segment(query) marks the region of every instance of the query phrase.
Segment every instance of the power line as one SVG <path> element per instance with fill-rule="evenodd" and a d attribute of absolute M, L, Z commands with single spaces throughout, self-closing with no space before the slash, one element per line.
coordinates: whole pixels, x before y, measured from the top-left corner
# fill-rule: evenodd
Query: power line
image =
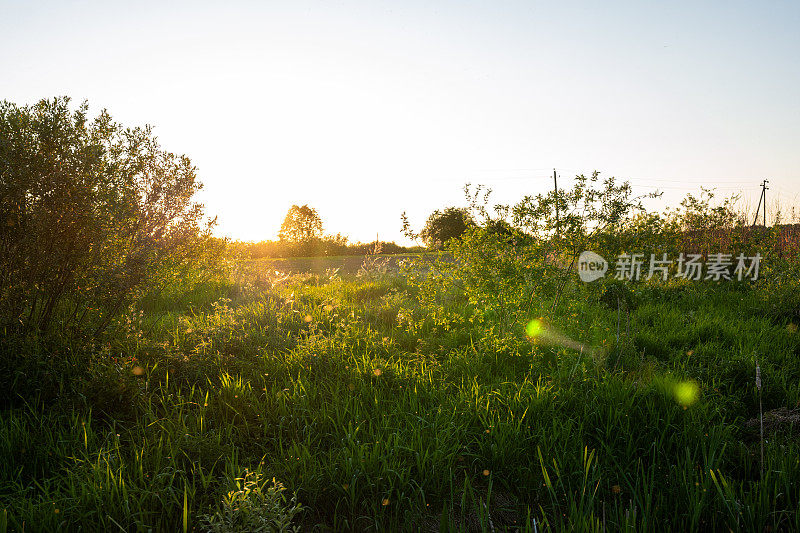
<path fill-rule="evenodd" d="M 659 190 L 671 190 L 696 191 L 710 182 L 721 182 L 720 184 L 708 188 L 716 190 L 741 191 L 753 190 L 752 181 L 739 181 L 745 179 L 737 176 L 736 181 L 727 181 L 723 178 L 693 176 L 682 178 L 650 177 L 633 176 L 629 177 L 614 176 L 619 183 L 629 182 L 632 187 Z M 479 183 L 483 182 L 490 183 L 495 182 L 551 179 L 553 175 L 536 172 L 529 174 L 506 176 L 479 176 L 433 179 L 434 182 L 453 183 L 464 183 L 468 182 Z M 540 169 L 496 169 L 508 172 L 534 170 Z M 788 191 L 779 187 L 778 190 L 786 194 L 800 194 L 800 191 Z M 491 169 L 481 169 L 486 172 Z"/>
<path fill-rule="evenodd" d="M 480 172 L 505 172 L 528 171 L 547 171 L 550 169 L 547 167 L 540 168 L 505 168 L 483 169 L 479 169 Z"/>
<path fill-rule="evenodd" d="M 700 184 L 711 182 L 718 182 L 726 186 L 743 185 L 751 185 L 752 181 L 729 181 L 716 178 L 711 178 L 689 177 L 681 179 L 660 179 L 633 177 L 627 177 L 623 178 L 616 178 L 621 181 L 626 181 L 652 183 L 677 183 Z"/>
<path fill-rule="evenodd" d="M 658 190 L 664 189 L 675 190 L 682 190 L 693 191 L 703 187 L 702 183 L 695 186 L 660 186 L 652 185 L 652 186 L 633 183 L 630 186 L 638 188 L 644 188 Z M 706 188 L 713 190 L 741 190 L 743 191 L 753 187 L 751 186 L 747 187 L 739 186 L 715 186 Z"/>
<path fill-rule="evenodd" d="M 684 182 L 688 180 L 711 181 L 723 181 L 729 184 L 748 184 L 752 183 L 752 180 L 748 180 L 737 177 L 735 181 L 731 181 L 726 178 L 720 177 L 706 177 L 690 176 L 679 178 L 663 178 L 635 176 L 631 176 L 629 177 L 619 179 L 638 180 L 665 182 Z"/>

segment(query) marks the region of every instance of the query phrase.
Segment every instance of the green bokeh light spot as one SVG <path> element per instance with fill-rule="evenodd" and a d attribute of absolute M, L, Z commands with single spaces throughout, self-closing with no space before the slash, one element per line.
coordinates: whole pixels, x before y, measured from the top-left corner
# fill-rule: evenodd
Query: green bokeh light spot
<path fill-rule="evenodd" d="M 534 338 L 540 335 L 542 331 L 543 327 L 542 323 L 539 319 L 534 319 L 528 323 L 525 329 L 527 336 Z"/>
<path fill-rule="evenodd" d="M 675 387 L 674 392 L 676 400 L 681 406 L 688 407 L 697 401 L 699 393 L 699 387 L 697 383 L 693 381 L 685 381 L 677 384 Z"/>

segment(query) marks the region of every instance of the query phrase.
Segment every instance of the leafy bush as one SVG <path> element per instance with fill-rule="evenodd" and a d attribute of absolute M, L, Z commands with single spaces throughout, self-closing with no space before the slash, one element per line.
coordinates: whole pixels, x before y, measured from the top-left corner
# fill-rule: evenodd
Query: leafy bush
<path fill-rule="evenodd" d="M 0 323 L 7 331 L 48 332 L 56 325 L 86 335 L 98 336 L 137 294 L 159 289 L 197 265 L 199 257 L 208 256 L 208 225 L 203 225 L 203 207 L 191 199 L 201 187 L 189 158 L 163 151 L 149 128 L 122 128 L 105 110 L 90 121 L 86 102 L 72 111 L 69 98 L 57 98 L 21 108 L 5 100 L 0 106 Z"/>
<path fill-rule="evenodd" d="M 266 532 L 300 532 L 300 526 L 292 524 L 293 520 L 303 511 L 303 507 L 299 504 L 294 495 L 288 503 L 284 494 L 285 487 L 273 479 L 271 483 L 262 480 L 258 472 L 246 472 L 244 477 L 235 479 L 236 488 L 228 493 L 223 499 L 221 509 L 210 515 L 203 515 L 200 519 L 200 528 L 211 533 L 236 533 L 246 531 L 255 533 Z"/>

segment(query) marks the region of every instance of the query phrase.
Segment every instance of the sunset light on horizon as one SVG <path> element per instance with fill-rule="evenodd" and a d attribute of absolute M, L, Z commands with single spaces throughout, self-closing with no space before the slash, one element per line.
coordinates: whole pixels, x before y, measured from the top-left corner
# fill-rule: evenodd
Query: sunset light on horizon
<path fill-rule="evenodd" d="M 636 193 L 665 192 L 657 207 L 676 206 L 687 193 L 700 193 L 700 187 L 717 187 L 720 196 L 738 193 L 754 206 L 762 179 L 770 180 L 769 202 L 795 205 L 800 177 L 800 99 L 796 98 L 800 77 L 800 5 L 794 2 L 756 3 L 528 2 L 349 2 L 333 4 L 320 2 L 146 3 L 135 8 L 116 3 L 68 2 L 35 3 L 0 2 L 1 97 L 22 105 L 61 95 L 72 97 L 74 106 L 87 99 L 93 114 L 104 108 L 125 125 L 152 124 L 164 149 L 190 156 L 205 187 L 199 196 L 209 215 L 218 217 L 217 234 L 245 240 L 274 239 L 290 205 L 310 204 L 320 213 L 326 233 L 340 233 L 355 241 L 402 241 L 400 216 L 405 210 L 417 228 L 434 209 L 464 204 L 462 189 L 466 182 L 494 188 L 493 202 L 512 203 L 522 196 L 551 190 L 553 168 L 559 173 L 559 186 L 570 187 L 572 176 L 594 171 L 632 181 Z"/>

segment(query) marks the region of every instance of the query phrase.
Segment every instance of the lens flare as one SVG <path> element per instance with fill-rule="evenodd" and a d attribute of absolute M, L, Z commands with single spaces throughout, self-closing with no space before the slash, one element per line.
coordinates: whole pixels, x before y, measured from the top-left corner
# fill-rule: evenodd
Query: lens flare
<path fill-rule="evenodd" d="M 674 395 L 677 402 L 685 408 L 690 406 L 697 401 L 699 394 L 699 387 L 697 383 L 691 380 L 689 381 L 683 381 L 674 386 Z"/>
<path fill-rule="evenodd" d="M 525 331 L 528 337 L 535 338 L 539 337 L 543 330 L 543 326 L 542 321 L 538 319 L 534 319 L 529 322 L 526 327 Z"/>
<path fill-rule="evenodd" d="M 597 348 L 575 341 L 548 324 L 541 318 L 530 320 L 525 328 L 525 334 L 534 343 L 543 345 L 558 346 L 571 349 L 596 358 L 603 361 L 605 355 L 602 348 Z"/>

